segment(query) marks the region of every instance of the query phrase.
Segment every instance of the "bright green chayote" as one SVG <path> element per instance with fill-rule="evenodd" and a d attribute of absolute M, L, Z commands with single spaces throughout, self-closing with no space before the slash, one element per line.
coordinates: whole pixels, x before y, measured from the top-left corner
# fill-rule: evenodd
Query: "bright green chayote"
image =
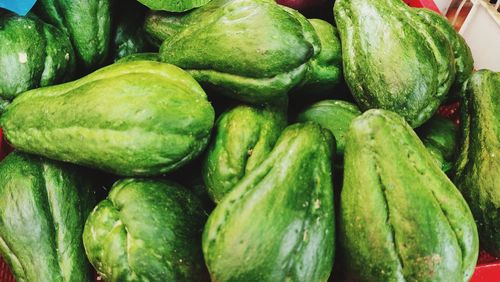
<path fill-rule="evenodd" d="M 401 116 L 389 111 L 375 109 L 367 111 L 352 122 L 346 137 L 344 161 L 344 181 L 340 199 L 339 238 L 343 264 L 346 268 L 350 281 L 469 281 L 476 264 L 479 249 L 477 228 L 469 208 L 461 194 L 440 168 L 412 129 Z"/>
<path fill-rule="evenodd" d="M 47 86 L 64 82 L 72 78 L 75 65 L 75 56 L 69 38 L 62 32 L 53 26 L 43 22 L 33 15 L 22 17 L 0 9 L 0 98 L 12 99 L 22 92 L 35 88 Z"/>
<path fill-rule="evenodd" d="M 214 110 L 201 87 L 189 74 L 172 65 L 150 61 L 134 61 L 114 64 L 101 69 L 78 80 L 55 86 L 36 89 L 26 92 L 19 96 L 9 105 L 0 119 L 0 124 L 7 139 L 17 149 L 55 159 L 92 167 L 124 176 L 147 175 L 156 175 L 174 170 L 197 156 L 206 147 L 214 121 Z"/>
<path fill-rule="evenodd" d="M 123 281 L 152 282 L 175 281 L 208 281 L 201 249 L 201 234 L 206 217 L 200 202 L 191 192 L 176 184 L 162 180 L 144 179 L 123 179 L 114 184 L 107 198 L 98 204 L 89 216 L 85 224 L 83 239 L 86 253 L 91 263 L 106 281 L 113 282 Z"/>
<path fill-rule="evenodd" d="M 459 153 L 454 172 L 453 180 L 466 199 L 473 213 L 478 226 L 482 248 L 496 256 L 500 256 L 500 72 L 495 72 L 488 70 L 480 70 L 470 77 L 465 94 L 461 99 L 461 122 Z"/>
<path fill-rule="evenodd" d="M 93 281 L 93 274 L 84 250 L 82 237 L 85 221 L 95 204 L 94 190 L 95 176 L 76 166 L 22 153 L 16 151 L 9 154 L 0 164 L 0 254 L 7 263 L 18 282 L 88 282 Z"/>
<path fill-rule="evenodd" d="M 335 250 L 335 221 L 334 212 L 331 158 L 335 147 L 334 139 L 330 132 L 317 124 L 308 122 L 289 126 L 282 133 L 272 151 L 264 161 L 250 173 L 246 174 L 212 212 L 205 226 L 202 242 L 205 261 L 213 281 L 327 281 L 332 269 Z"/>
<path fill-rule="evenodd" d="M 341 40 L 343 61 L 345 79 L 354 97 L 362 110 L 373 108 L 380 108 L 393 111 L 403 116 L 412 127 L 418 127 L 434 115 L 439 106 L 446 98 L 451 85 L 455 79 L 455 63 L 453 51 L 450 43 L 445 36 L 439 29 L 423 20 L 414 10 L 400 0 L 337 0 L 334 7 L 335 19 Z"/>
<path fill-rule="evenodd" d="M 331 25 L 321 20 L 314 20 L 312 24 L 297 11 L 277 4 L 270 0 L 214 0 L 207 4 L 186 14 L 152 13 L 146 20 L 146 29 L 155 42 L 162 42 L 160 54 L 162 61 L 174 64 L 186 70 L 199 82 L 203 85 L 239 100 L 252 103 L 266 102 L 286 96 L 289 91 L 299 86 L 306 87 L 310 84 L 329 86 L 337 84 L 340 78 L 340 50 L 337 38 Z"/>
<path fill-rule="evenodd" d="M 278 106 L 273 106 L 255 107 L 244 105 L 240 105 L 221 114 L 216 124 L 212 142 L 208 149 L 204 162 L 202 174 L 209 194 L 215 202 L 220 202 L 224 196 L 230 192 L 237 182 L 247 174 L 260 165 L 267 157 L 273 148 L 276 141 L 287 124 L 287 118 L 285 110 Z"/>
<path fill-rule="evenodd" d="M 110 43 L 111 43 L 111 23 L 112 19 L 111 6 L 112 0 L 38 0 L 34 9 L 37 14 L 47 22 L 57 27 L 68 35 L 73 45 L 78 61 L 78 66 L 86 71 L 96 69 L 104 63 L 107 57 Z"/>

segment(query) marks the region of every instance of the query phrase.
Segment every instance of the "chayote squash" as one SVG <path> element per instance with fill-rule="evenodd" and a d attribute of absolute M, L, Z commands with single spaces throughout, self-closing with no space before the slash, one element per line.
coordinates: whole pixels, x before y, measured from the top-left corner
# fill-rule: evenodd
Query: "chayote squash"
<path fill-rule="evenodd" d="M 15 98 L 19 94 L 30 89 L 57 84 L 66 81 L 72 77 L 75 65 L 75 61 L 73 49 L 67 36 L 59 30 L 51 25 L 45 23 L 34 16 L 21 17 L 7 11 L 0 9 L 0 98 L 9 99 Z"/>
<path fill-rule="evenodd" d="M 107 199 L 99 203 L 87 219 L 83 235 L 85 250 L 90 261 L 102 277 L 107 281 L 205 281 L 206 271 L 204 266 L 201 248 L 201 234 L 206 217 L 199 201 L 193 194 L 178 185 L 166 181 L 147 179 L 123 179 L 114 184 Z"/>
<path fill-rule="evenodd" d="M 195 157 L 206 147 L 214 121 L 214 111 L 202 89 L 194 79 L 177 67 L 162 63 L 150 61 L 136 61 L 116 64 L 103 68 L 78 80 L 56 86 L 36 89 L 23 93 L 10 104 L 0 119 L 0 125 L 4 130 L 5 136 L 16 149 L 41 155 L 51 158 L 97 168 L 120 175 L 157 175 L 177 168 Z"/>
<path fill-rule="evenodd" d="M 456 125 L 449 119 L 438 116 L 434 116 L 429 121 L 419 128 L 417 129 L 417 133 L 428 150 L 445 173 L 447 172 L 452 168 L 455 155 L 458 129 Z"/>
<path fill-rule="evenodd" d="M 464 196 L 470 207 L 477 223 L 482 247 L 490 253 L 496 256 L 500 256 L 500 90 L 500 73 L 487 70 L 480 70 L 472 75 L 468 83 L 465 95 L 461 100 L 461 126 L 459 142 L 459 154 L 453 174 L 453 180 Z"/>
<path fill-rule="evenodd" d="M 64 31 L 69 37 L 73 45 L 78 61 L 78 65 L 82 67 L 84 71 L 94 70 L 103 64 L 107 57 L 111 40 L 111 4 L 112 0 L 38 0 L 35 6 L 35 11 L 42 19 Z"/>
<path fill-rule="evenodd" d="M 362 114 L 358 107 L 352 103 L 340 100 L 323 100 L 307 107 L 307 108 L 300 112 L 297 118 L 299 122 L 313 121 L 330 130 L 334 136 L 337 144 L 336 153 L 338 157 L 343 157 L 345 144 L 345 135 L 353 119 Z"/>
<path fill-rule="evenodd" d="M 143 24 L 147 8 L 140 4 L 135 0 L 127 0 L 121 2 L 119 6 L 117 6 L 114 12 L 116 13 L 114 18 L 116 22 L 113 26 L 113 43 L 110 49 L 110 53 L 112 60 L 116 62 L 119 59 L 132 54 L 141 53 L 152 51 L 157 51 L 150 44 L 143 28 Z"/>
<path fill-rule="evenodd" d="M 174 1 L 170 0 L 137 0 L 141 3 L 153 10 L 160 10 L 172 12 L 182 12 L 198 7 L 202 6 L 211 1 L 212 0 L 178 0 Z"/>
<path fill-rule="evenodd" d="M 311 83 L 327 86 L 337 84 L 340 79 L 339 63 L 336 58 L 340 57 L 335 46 L 338 42 L 337 38 L 326 33 L 333 28 L 323 27 L 330 24 L 325 22 L 315 21 L 315 27 L 297 11 L 277 4 L 270 0 L 214 0 L 209 3 L 188 13 L 182 14 L 160 13 L 156 12 L 146 18 L 145 28 L 156 43 L 161 42 L 160 54 L 162 61 L 174 64 L 188 71 L 198 82 L 219 92 L 241 101 L 257 104 L 285 97 L 290 90 L 300 86 L 304 87 Z M 322 48 L 322 43 L 334 45 Z"/>
<path fill-rule="evenodd" d="M 202 242 L 205 261 L 213 281 L 326 281 L 332 269 L 335 245 L 334 215 L 331 158 L 334 148 L 334 139 L 330 132 L 315 123 L 303 123 L 289 126 L 283 131 L 274 148 L 265 161 L 244 177 L 220 203 L 214 210 L 205 226 Z"/>
<path fill-rule="evenodd" d="M 360 107 L 364 110 L 371 108 L 380 108 L 393 111 L 403 116 L 412 127 L 416 128 L 432 117 L 447 94 L 455 78 L 455 64 L 453 52 L 449 41 L 434 25 L 430 25 L 417 15 L 415 11 L 400 0 L 337 0 L 334 7 L 335 19 L 341 40 L 344 72 L 345 79 L 353 95 Z"/>
<path fill-rule="evenodd" d="M 134 61 L 140 61 L 144 60 L 149 61 L 153 61 L 160 62 L 160 59 L 158 53 L 148 52 L 143 52 L 145 53 L 140 53 L 130 54 L 123 57 L 117 60 L 116 63 L 120 63 Z"/>
<path fill-rule="evenodd" d="M 346 137 L 344 168 L 344 181 L 340 201 L 339 238 L 343 261 L 351 278 L 356 281 L 466 281 L 472 276 L 478 255 L 478 236 L 476 226 L 469 208 L 458 190 L 441 170 L 412 129 L 401 116 L 387 110 L 369 110 L 352 122 Z"/>
<path fill-rule="evenodd" d="M 429 9 L 424 8 L 413 10 L 428 24 L 433 26 L 447 38 L 452 47 L 455 59 L 456 76 L 453 84 L 451 88 L 449 96 L 453 97 L 460 93 L 464 88 L 465 83 L 472 73 L 474 63 L 471 51 L 464 39 L 454 28 L 445 17 Z"/>
<path fill-rule="evenodd" d="M 204 162 L 202 174 L 209 194 L 216 203 L 220 202 L 225 195 L 231 190 L 240 179 L 260 165 L 267 157 L 273 148 L 276 141 L 287 124 L 287 119 L 285 111 L 278 106 L 253 107 L 245 105 L 241 105 L 223 113 L 219 118 L 216 124 L 212 143 L 209 147 Z"/>
<path fill-rule="evenodd" d="M 12 152 L 0 164 L 0 251 L 3 258 L 8 264 L 18 282 L 28 281 L 33 282 L 60 282 L 93 281 L 92 272 L 84 252 L 82 236 L 85 221 L 88 214 L 94 206 L 94 187 L 89 174 L 74 166 L 57 162 L 50 161 L 46 159 L 17 152 Z"/>

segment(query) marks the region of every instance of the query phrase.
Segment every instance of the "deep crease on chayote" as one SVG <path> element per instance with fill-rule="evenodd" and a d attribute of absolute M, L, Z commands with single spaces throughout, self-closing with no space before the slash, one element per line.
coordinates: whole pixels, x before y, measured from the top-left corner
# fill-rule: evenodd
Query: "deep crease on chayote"
<path fill-rule="evenodd" d="M 282 6 L 268 0 L 215 0 L 186 14 L 174 14 L 159 12 L 151 12 L 146 19 L 145 28 L 156 44 L 161 44 L 160 53 L 162 61 L 174 64 L 186 70 L 199 82 L 233 98 L 252 103 L 259 103 L 273 100 L 287 95 L 290 90 L 311 85 L 332 86 L 338 82 L 341 74 L 340 53 L 340 44 L 332 26 L 328 23 L 320 20 L 308 20 L 295 10 Z"/>

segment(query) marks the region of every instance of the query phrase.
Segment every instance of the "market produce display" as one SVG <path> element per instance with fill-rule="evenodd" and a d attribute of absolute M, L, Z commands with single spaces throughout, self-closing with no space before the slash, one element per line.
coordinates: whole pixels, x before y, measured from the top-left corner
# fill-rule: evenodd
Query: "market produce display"
<path fill-rule="evenodd" d="M 90 265 L 87 260 L 81 239 L 86 218 L 95 205 L 94 190 L 97 184 L 91 174 L 75 166 L 17 152 L 12 152 L 0 164 L 0 251 L 2 256 L 9 264 L 18 281 L 59 281 L 63 282 L 76 281 L 91 281 L 92 274 Z"/>
<path fill-rule="evenodd" d="M 75 58 L 72 46 L 68 38 L 63 32 L 52 26 L 41 21 L 35 16 L 22 17 L 0 9 L 0 98 L 7 99 L 12 99 L 24 91 L 35 88 L 47 86 L 64 82 L 72 78 L 75 65 Z"/>
<path fill-rule="evenodd" d="M 146 179 L 123 179 L 114 184 L 107 199 L 99 203 L 87 219 L 83 235 L 85 250 L 92 264 L 106 281 L 203 281 L 206 273 L 201 250 L 201 233 L 206 217 L 199 201 L 191 192 L 176 184 L 160 180 Z"/>
<path fill-rule="evenodd" d="M 453 179 L 467 201 L 477 221 L 482 246 L 493 255 L 500 256 L 500 143 L 500 73 L 487 70 L 480 70 L 471 76 L 465 96 L 461 100 L 462 104 L 461 111 L 460 153 L 457 159 Z"/>
<path fill-rule="evenodd" d="M 94 274 L 107 281 L 470 281 L 480 248 L 500 257 L 500 105 L 500 74 L 489 70 L 474 71 L 470 48 L 443 16 L 425 9 L 410 8 L 400 0 L 181 0 L 177 1 L 127 0 L 39 0 L 25 17 L 0 8 L 0 254 L 18 281 L 94 281 Z M 460 106 L 461 119 L 445 114 L 450 105 Z"/>
<path fill-rule="evenodd" d="M 304 123 L 289 126 L 282 133 L 268 158 L 243 178 L 222 200 L 210 215 L 203 234 L 203 251 L 207 266 L 213 281 L 327 281 L 332 268 L 335 249 L 335 228 L 331 159 L 335 146 L 333 135 L 327 130 L 314 123 Z"/>

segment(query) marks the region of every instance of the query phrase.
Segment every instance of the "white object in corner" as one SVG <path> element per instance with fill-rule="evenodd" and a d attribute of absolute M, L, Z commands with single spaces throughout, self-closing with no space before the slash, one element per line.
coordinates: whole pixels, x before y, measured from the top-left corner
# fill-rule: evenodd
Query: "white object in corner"
<path fill-rule="evenodd" d="M 452 2 L 452 0 L 434 0 L 434 2 L 440 11 L 442 15 L 446 15 L 450 6 Z"/>
<path fill-rule="evenodd" d="M 494 5 L 482 0 L 472 0 L 473 6 L 466 18 L 459 32 L 464 38 L 471 49 L 474 60 L 474 65 L 475 69 L 488 69 L 496 71 L 500 71 L 500 12 L 498 12 L 500 0 Z"/>

